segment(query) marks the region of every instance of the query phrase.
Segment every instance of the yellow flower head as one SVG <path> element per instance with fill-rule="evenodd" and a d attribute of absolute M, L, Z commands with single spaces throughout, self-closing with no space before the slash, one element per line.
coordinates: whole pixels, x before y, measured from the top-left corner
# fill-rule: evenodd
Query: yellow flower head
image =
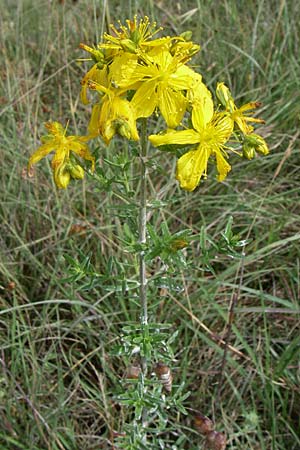
<path fill-rule="evenodd" d="M 176 176 L 182 188 L 192 192 L 199 183 L 202 176 L 206 179 L 208 161 L 211 156 L 215 157 L 217 168 L 219 174 L 218 179 L 220 181 L 224 180 L 231 168 L 226 159 L 225 144 L 231 136 L 233 129 L 233 121 L 228 115 L 220 113 L 212 113 L 210 104 L 203 102 L 194 107 L 192 117 L 193 129 L 178 131 L 171 130 L 161 135 L 151 135 L 149 138 L 152 144 L 156 146 L 171 144 L 177 144 L 184 145 L 193 144 L 197 145 L 196 149 L 190 150 L 180 157 L 177 163 L 177 171 Z M 209 105 L 205 107 L 205 104 Z"/>
<path fill-rule="evenodd" d="M 107 41 L 103 44 L 98 44 L 99 48 L 108 49 L 118 51 L 123 51 L 131 53 L 147 52 L 150 48 L 166 46 L 171 42 L 171 37 L 167 37 L 156 39 L 152 39 L 156 34 L 162 30 L 162 28 L 156 28 L 156 22 L 151 23 L 148 17 L 146 16 L 138 21 L 136 14 L 133 20 L 126 20 L 126 26 L 119 21 L 119 30 L 114 25 L 110 25 L 110 27 L 115 36 L 104 32 L 104 40 Z"/>
<path fill-rule="evenodd" d="M 258 123 L 265 123 L 264 120 L 245 115 L 245 113 L 258 107 L 262 104 L 258 102 L 250 102 L 238 108 L 235 104 L 230 91 L 227 86 L 223 83 L 218 83 L 216 91 L 217 96 L 222 105 L 231 116 L 232 120 L 235 122 L 239 129 L 244 135 L 252 133 L 253 129 L 247 122 Z M 252 114 L 253 112 L 249 113 Z"/>
<path fill-rule="evenodd" d="M 163 50 L 158 53 L 149 53 L 143 62 L 136 60 L 131 60 L 129 65 L 124 64 L 121 70 L 112 70 L 112 78 L 115 84 L 122 89 L 131 89 L 134 87 L 136 91 L 131 102 L 137 117 L 148 117 L 153 113 L 156 107 L 158 107 L 168 126 L 174 128 L 181 122 L 187 106 L 187 100 L 184 92 L 193 85 L 195 72 L 184 64 L 178 56 L 172 56 L 168 50 Z"/>
<path fill-rule="evenodd" d="M 28 165 L 28 170 L 33 165 L 53 151 L 54 153 L 51 164 L 54 175 L 55 184 L 60 188 L 64 188 L 69 184 L 70 178 L 83 178 L 84 173 L 82 168 L 78 163 L 74 163 L 72 157 L 72 152 L 76 155 L 91 162 L 93 171 L 95 162 L 86 143 L 92 136 L 66 136 L 66 129 L 58 122 L 48 122 L 44 125 L 49 132 L 50 133 L 41 139 L 43 143 L 30 158 Z"/>

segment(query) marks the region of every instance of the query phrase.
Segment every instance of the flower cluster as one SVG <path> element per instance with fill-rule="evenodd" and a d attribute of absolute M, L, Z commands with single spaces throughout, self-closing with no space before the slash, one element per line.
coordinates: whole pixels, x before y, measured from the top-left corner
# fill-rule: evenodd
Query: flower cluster
<path fill-rule="evenodd" d="M 136 17 L 132 20 L 127 20 L 125 25 L 119 24 L 118 28 L 111 26 L 112 34 L 103 34 L 103 41 L 94 48 L 83 44 L 79 46 L 89 53 L 93 65 L 81 81 L 81 99 L 84 104 L 93 103 L 87 137 L 65 137 L 65 133 L 61 131 L 39 148 L 31 158 L 31 165 L 47 154 L 50 148 L 57 150 L 52 162 L 55 181 L 58 187 L 65 187 L 71 178 L 82 178 L 79 164 L 72 166 L 70 150 L 95 163 L 84 141 L 100 136 L 107 146 L 115 134 L 134 141 L 139 141 L 138 120 L 160 113 L 166 124 L 166 131 L 148 136 L 150 141 L 156 147 L 185 148 L 185 153 L 178 159 L 176 177 L 183 189 L 193 191 L 198 185 L 202 177 L 206 178 L 209 159 L 215 161 L 218 173 L 218 181 L 224 180 L 231 168 L 228 159 L 230 150 L 238 154 L 237 143 L 242 147 L 241 155 L 249 159 L 253 158 L 256 152 L 267 155 L 268 148 L 263 138 L 253 132 L 254 128 L 250 123 L 262 123 L 262 120 L 251 117 L 251 112 L 260 105 L 256 102 L 248 103 L 238 108 L 235 104 L 229 89 L 222 83 L 218 84 L 216 90 L 217 105 L 214 104 L 212 94 L 204 83 L 201 75 L 188 65 L 192 58 L 201 48 L 190 40 L 190 33 L 186 32 L 179 36 L 157 38 L 157 34 L 160 30 L 146 17 L 140 20 Z"/>

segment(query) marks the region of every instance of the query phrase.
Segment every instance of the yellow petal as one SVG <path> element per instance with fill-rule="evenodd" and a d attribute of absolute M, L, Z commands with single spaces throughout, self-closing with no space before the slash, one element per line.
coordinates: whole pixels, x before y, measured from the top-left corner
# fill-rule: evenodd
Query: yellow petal
<path fill-rule="evenodd" d="M 55 169 L 58 167 L 62 166 L 65 161 L 68 160 L 69 156 L 69 152 L 68 145 L 61 145 L 57 147 L 54 155 L 51 162 L 52 168 Z"/>
<path fill-rule="evenodd" d="M 152 58 L 155 66 L 158 66 L 161 73 L 166 72 L 172 62 L 175 61 L 172 56 L 169 52 L 168 50 L 162 50 L 154 56 Z M 175 65 L 174 68 L 176 67 Z"/>
<path fill-rule="evenodd" d="M 130 116 L 128 122 L 128 126 L 130 130 L 131 138 L 133 140 L 139 140 L 139 137 L 136 125 L 136 121 L 134 117 L 132 116 Z"/>
<path fill-rule="evenodd" d="M 114 60 L 110 66 L 110 75 L 113 85 L 119 88 L 128 88 L 135 84 L 136 82 L 140 80 L 140 76 L 137 72 L 137 63 L 138 59 L 136 55 L 130 54 L 126 52 L 121 55 L 114 58 Z"/>
<path fill-rule="evenodd" d="M 84 104 L 88 104 L 89 102 L 88 98 L 87 97 L 88 81 L 94 79 L 94 75 L 97 69 L 97 65 L 94 65 L 86 74 L 81 81 L 82 89 L 81 87 L 80 98 L 82 103 Z"/>
<path fill-rule="evenodd" d="M 155 146 L 174 144 L 182 145 L 187 144 L 195 144 L 199 143 L 200 139 L 200 134 L 190 128 L 189 130 L 175 131 L 171 130 L 166 132 L 165 134 L 157 135 L 150 135 L 149 138 L 150 142 Z"/>
<path fill-rule="evenodd" d="M 227 108 L 229 104 L 231 104 L 233 100 L 232 97 L 231 93 L 228 87 L 222 82 L 217 84 L 216 93 L 217 96 L 222 105 L 226 108 Z"/>
<path fill-rule="evenodd" d="M 182 65 L 180 66 L 179 66 L 175 73 L 171 74 L 169 78 L 169 85 L 175 89 L 180 90 L 186 90 L 191 88 L 194 83 L 194 76 L 195 72 L 190 68 L 188 66 Z"/>
<path fill-rule="evenodd" d="M 242 132 L 244 135 L 252 133 L 253 127 L 249 126 L 246 122 L 245 117 L 241 115 L 234 115 L 234 113 L 233 112 L 232 117 L 233 119 L 239 128 Z"/>
<path fill-rule="evenodd" d="M 190 100 L 192 104 L 192 121 L 194 128 L 200 131 L 206 126 L 208 122 L 212 119 L 214 111 L 214 107 L 211 93 L 206 86 L 202 81 L 198 79 L 193 86 L 193 89 L 190 90 L 188 94 Z"/>
<path fill-rule="evenodd" d="M 91 82 L 92 81 L 101 86 L 105 86 L 105 88 L 108 84 L 107 75 L 107 70 L 105 65 L 102 69 L 99 69 L 97 64 L 95 64 L 87 73 L 83 78 L 81 82 L 82 87 L 80 95 L 81 100 L 83 104 L 88 104 L 89 102 L 88 98 L 87 97 L 87 90 L 89 86 L 89 82 Z"/>
<path fill-rule="evenodd" d="M 203 97 L 202 99 L 198 101 L 193 104 L 192 115 L 192 122 L 195 129 L 200 132 L 203 130 L 212 118 L 213 116 L 213 105 L 212 100 L 208 97 Z"/>
<path fill-rule="evenodd" d="M 53 135 L 56 137 L 60 137 L 64 135 L 65 134 L 65 130 L 63 126 L 59 122 L 55 121 L 49 121 L 44 124 L 45 128 Z"/>
<path fill-rule="evenodd" d="M 86 144 L 78 142 L 72 142 L 70 145 L 70 149 L 79 156 L 89 161 L 91 161 L 92 165 L 92 171 L 94 171 L 95 163 L 95 159 L 92 155 L 89 148 Z"/>
<path fill-rule="evenodd" d="M 215 154 L 216 158 L 217 168 L 219 174 L 218 177 L 218 181 L 223 181 L 226 177 L 228 173 L 231 169 L 231 167 L 227 161 L 226 160 L 221 151 L 216 151 Z"/>
<path fill-rule="evenodd" d="M 135 110 L 136 116 L 137 118 L 142 117 L 149 117 L 153 113 L 158 101 L 157 94 L 155 90 L 156 86 L 156 81 L 145 81 L 141 86 L 136 92 L 134 96 L 131 101 L 132 108 Z"/>
<path fill-rule="evenodd" d="M 174 37 L 161 37 L 163 38 L 158 38 L 151 41 L 147 41 L 143 43 L 142 44 L 142 48 L 146 48 L 144 49 L 147 50 L 147 47 L 152 48 L 157 48 L 157 49 L 160 53 L 161 49 L 162 48 L 167 49 L 170 43 Z"/>
<path fill-rule="evenodd" d="M 46 156 L 53 150 L 55 150 L 55 144 L 53 143 L 46 143 L 48 144 L 44 144 L 37 149 L 30 158 L 28 163 L 28 167 L 30 170 L 30 167 L 34 164 L 35 164 L 40 160 Z"/>
<path fill-rule="evenodd" d="M 101 108 L 101 104 L 98 103 L 93 106 L 92 111 L 91 118 L 88 126 L 88 130 L 91 135 L 96 136 L 99 134 L 99 123 Z"/>
<path fill-rule="evenodd" d="M 203 146 L 205 147 L 200 147 L 196 150 L 193 150 L 186 153 L 177 161 L 177 168 L 176 177 L 180 184 L 181 188 L 189 191 L 193 191 L 199 183 L 202 175 L 206 176 L 208 159 L 211 153 L 209 147 Z"/>
<path fill-rule="evenodd" d="M 238 110 L 241 112 L 243 112 L 251 110 L 259 107 L 260 105 L 261 107 L 261 103 L 257 101 L 253 101 L 255 102 L 250 102 L 241 106 Z"/>
<path fill-rule="evenodd" d="M 176 92 L 169 88 L 163 88 L 161 85 L 158 91 L 159 107 L 162 115 L 166 121 L 168 127 L 173 128 L 179 125 L 182 119 L 186 109 L 187 104 L 187 100 L 185 98 L 180 92 Z"/>
<path fill-rule="evenodd" d="M 233 131 L 234 123 L 230 115 L 226 113 L 216 113 L 211 121 L 208 125 L 208 129 L 211 136 L 211 141 L 216 145 L 220 146 L 224 145 L 229 139 Z"/>

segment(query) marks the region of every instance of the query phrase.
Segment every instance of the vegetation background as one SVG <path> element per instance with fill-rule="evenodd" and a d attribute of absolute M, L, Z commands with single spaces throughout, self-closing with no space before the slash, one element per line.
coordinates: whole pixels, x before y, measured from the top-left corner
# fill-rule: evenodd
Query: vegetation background
<path fill-rule="evenodd" d="M 243 272 L 239 260 L 220 255 L 212 261 L 215 275 L 205 271 L 199 257 L 199 242 L 194 242 L 186 251 L 188 267 L 174 275 L 174 282 L 183 289 L 157 289 L 156 320 L 173 324 L 179 333 L 175 343 L 174 384 L 184 382 L 191 394 L 185 405 L 191 413 L 186 418 L 169 411 L 169 421 L 178 425 L 178 434 L 166 436 L 167 448 L 194 449 L 202 447 L 201 437 L 193 427 L 193 410 L 215 418 L 217 429 L 228 434 L 228 449 L 300 450 L 299 286 L 300 266 L 299 128 L 300 118 L 300 4 L 292 0 L 159 1 L 34 0 L 0 0 L 1 66 L 1 115 L 0 294 L 1 298 L 0 325 L 0 449 L 23 449 L 86 449 L 113 448 L 113 431 L 122 431 L 122 424 L 129 419 L 114 399 L 126 368 L 125 361 L 111 356 L 110 351 L 120 332 L 121 326 L 137 315 L 137 307 L 111 285 L 110 276 L 126 282 L 127 258 L 123 243 L 127 235 L 122 210 L 113 208 L 116 197 L 98 188 L 93 178 L 71 184 L 67 191 L 56 191 L 48 164 L 40 164 L 29 177 L 26 172 L 28 157 L 38 146 L 44 122 L 50 119 L 70 122 L 70 129 L 85 133 L 89 110 L 79 103 L 80 80 L 86 67 L 75 60 L 85 56 L 78 46 L 81 41 L 90 45 L 98 41 L 107 24 L 133 17 L 135 13 L 155 18 L 168 35 L 193 30 L 193 40 L 201 44 L 202 50 L 194 60 L 209 87 L 213 89 L 220 80 L 229 85 L 238 103 L 255 100 L 264 102 L 259 114 L 267 123 L 259 130 L 270 144 L 271 154 L 249 162 L 237 159 L 226 181 L 218 184 L 213 174 L 193 193 L 181 192 L 174 178 L 175 157 L 162 153 L 153 181 L 153 192 L 164 205 L 160 214 L 153 214 L 152 225 L 159 227 L 163 221 L 173 233 L 189 227 L 196 236 L 204 224 L 212 240 L 217 239 L 231 215 L 234 220 L 233 230 L 253 240 L 246 248 Z M 220 387 L 220 369 L 224 352 L 217 339 L 224 334 L 230 300 L 238 296 L 227 359 Z M 107 156 L 124 151 L 118 141 L 107 151 L 101 148 L 98 152 Z M 102 274 L 101 280 L 87 276 L 90 269 Z M 70 263 L 72 263 L 76 281 L 70 282 Z"/>

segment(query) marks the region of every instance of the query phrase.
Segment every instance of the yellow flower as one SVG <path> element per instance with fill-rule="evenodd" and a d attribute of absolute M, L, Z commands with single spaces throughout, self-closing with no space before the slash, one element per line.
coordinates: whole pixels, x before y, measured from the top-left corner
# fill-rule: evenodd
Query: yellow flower
<path fill-rule="evenodd" d="M 113 25 L 109 25 L 115 35 L 115 37 L 105 32 L 103 36 L 106 42 L 102 44 L 98 44 L 99 48 L 107 49 L 121 52 L 124 51 L 131 53 L 147 52 L 154 47 L 166 47 L 171 42 L 172 38 L 168 37 L 153 39 L 156 34 L 162 30 L 162 28 L 156 28 L 156 22 L 151 23 L 148 17 L 146 16 L 138 21 L 136 14 L 133 20 L 126 20 L 126 26 L 122 25 L 119 20 L 119 30 Z"/>
<path fill-rule="evenodd" d="M 91 118 L 88 128 L 90 134 L 94 136 L 100 134 L 107 145 L 116 133 L 130 140 L 138 140 L 139 137 L 136 125 L 136 115 L 131 103 L 126 99 L 121 97 L 122 91 L 117 89 L 104 87 L 94 82 L 90 82 L 89 87 L 96 90 L 104 95 L 99 103 L 95 104 L 93 107 Z"/>
<path fill-rule="evenodd" d="M 153 113 L 156 107 L 158 107 L 169 128 L 174 128 L 181 122 L 187 106 L 187 100 L 183 92 L 187 90 L 193 85 L 195 72 L 191 69 L 183 64 L 180 58 L 176 56 L 172 56 L 169 51 L 163 50 L 156 54 L 149 53 L 143 62 L 131 60 L 130 65 L 121 70 L 112 70 L 112 78 L 114 83 L 121 89 L 129 89 L 134 87 L 136 91 L 131 102 L 132 106 L 136 112 L 136 117 L 148 117 Z"/>
<path fill-rule="evenodd" d="M 236 124 L 240 130 L 244 135 L 249 134 L 253 131 L 253 127 L 247 124 L 247 122 L 258 123 L 265 123 L 264 120 L 247 116 L 246 117 L 245 113 L 258 107 L 262 104 L 258 102 L 252 102 L 245 104 L 238 109 L 235 104 L 230 91 L 227 86 L 223 83 L 218 83 L 216 91 L 216 94 L 221 103 L 226 110 L 230 114 L 232 119 Z"/>
<path fill-rule="evenodd" d="M 48 122 L 44 125 L 49 132 L 49 134 L 41 138 L 43 143 L 30 158 L 28 165 L 28 170 L 33 165 L 53 151 L 55 152 L 51 164 L 54 175 L 55 184 L 60 188 L 65 188 L 69 184 L 70 178 L 83 178 L 84 173 L 82 167 L 78 164 L 73 162 L 71 151 L 76 155 L 91 162 L 93 171 L 95 162 L 94 158 L 91 154 L 89 148 L 86 143 L 92 136 L 66 136 L 66 131 L 59 122 Z"/>
<path fill-rule="evenodd" d="M 181 187 L 189 191 L 193 191 L 199 183 L 202 176 L 207 177 L 207 166 L 210 156 L 215 156 L 217 168 L 219 174 L 218 179 L 220 181 L 224 180 L 231 168 L 226 159 L 225 144 L 231 136 L 233 129 L 233 121 L 228 115 L 220 113 L 214 114 L 205 110 L 204 103 L 197 105 L 193 110 L 192 117 L 193 129 L 178 131 L 171 130 L 161 135 L 151 135 L 149 138 L 152 144 L 156 146 L 172 144 L 178 144 L 182 145 L 189 144 L 197 144 L 197 148 L 189 151 L 179 158 L 177 165 L 177 170 L 176 177 L 179 182 Z"/>

